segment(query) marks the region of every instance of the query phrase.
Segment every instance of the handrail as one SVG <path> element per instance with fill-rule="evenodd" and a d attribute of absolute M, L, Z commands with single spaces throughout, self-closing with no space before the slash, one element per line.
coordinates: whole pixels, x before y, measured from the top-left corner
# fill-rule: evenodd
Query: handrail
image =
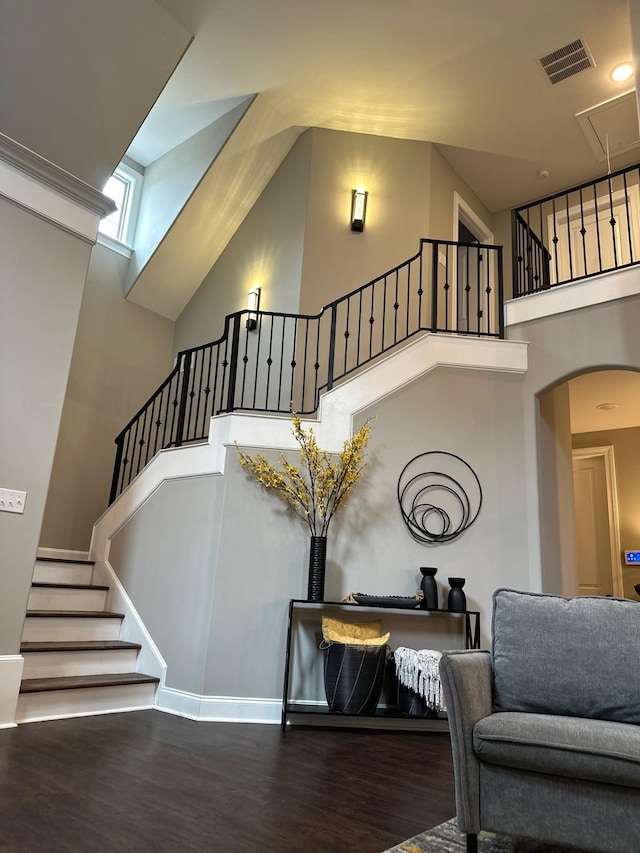
<path fill-rule="evenodd" d="M 597 180 L 586 182 L 566 191 L 557 193 L 513 210 L 513 297 L 520 297 L 563 284 L 580 280 L 640 263 L 640 165 L 633 165 L 619 170 Z"/>
<path fill-rule="evenodd" d="M 421 332 L 441 332 L 484 337 L 504 337 L 502 246 L 441 240 L 421 239 L 418 253 L 387 272 L 323 307 L 317 315 L 264 311 L 250 313 L 257 322 L 247 329 L 247 309 L 226 316 L 222 336 L 215 341 L 179 352 L 173 371 L 118 435 L 116 458 L 110 496 L 110 504 L 159 450 L 208 438 L 210 417 L 224 412 L 241 411 L 310 415 L 318 409 L 320 394 L 342 379 Z"/>

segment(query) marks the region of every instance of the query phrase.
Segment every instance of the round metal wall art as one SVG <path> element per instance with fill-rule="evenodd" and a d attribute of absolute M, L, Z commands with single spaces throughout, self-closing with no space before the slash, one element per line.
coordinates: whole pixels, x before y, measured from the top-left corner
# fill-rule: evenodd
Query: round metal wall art
<path fill-rule="evenodd" d="M 415 456 L 403 469 L 398 480 L 397 493 L 402 517 L 412 537 L 423 544 L 435 544 L 450 541 L 458 537 L 474 523 L 482 507 L 482 490 L 479 479 L 470 465 L 457 455 L 444 451 L 430 451 Z"/>

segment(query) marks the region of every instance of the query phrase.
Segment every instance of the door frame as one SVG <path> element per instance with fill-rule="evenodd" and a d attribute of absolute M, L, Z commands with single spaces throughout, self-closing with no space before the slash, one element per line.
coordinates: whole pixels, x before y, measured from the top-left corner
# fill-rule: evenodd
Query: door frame
<path fill-rule="evenodd" d="M 572 449 L 572 459 L 586 459 L 600 457 L 604 460 L 609 528 L 609 543 L 613 592 L 616 597 L 624 597 L 624 585 L 621 561 L 621 548 L 619 526 L 619 519 L 616 476 L 615 471 L 615 453 L 612 445 Z"/>
<path fill-rule="evenodd" d="M 453 197 L 453 238 L 455 242 L 459 242 L 459 229 L 458 224 L 460 220 L 476 237 L 481 245 L 493 245 L 495 240 L 494 234 L 491 230 L 458 192 L 454 190 Z M 451 319 L 454 329 L 457 329 L 458 317 L 458 287 L 457 252 L 455 252 L 452 259 L 452 274 L 455 285 L 452 289 L 451 304 Z"/>

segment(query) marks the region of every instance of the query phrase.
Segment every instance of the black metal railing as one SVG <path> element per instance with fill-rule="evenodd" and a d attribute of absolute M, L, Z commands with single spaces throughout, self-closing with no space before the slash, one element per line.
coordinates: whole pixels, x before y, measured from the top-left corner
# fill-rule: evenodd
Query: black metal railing
<path fill-rule="evenodd" d="M 174 370 L 116 438 L 117 451 L 109 503 L 126 487 L 159 450 L 207 439 L 211 416 L 234 411 L 311 414 L 317 410 L 321 393 L 348 375 L 424 331 L 480 336 L 504 337 L 502 247 L 422 239 L 418 253 L 390 271 L 324 307 L 316 316 L 263 311 L 250 315 L 257 320 L 247 328 L 248 310 L 226 316 L 223 335 L 216 341 L 178 353 Z"/>
<path fill-rule="evenodd" d="M 513 253 L 513 297 L 520 297 L 574 281 L 640 263 L 639 200 L 640 166 L 636 165 L 514 210 L 512 225 Z"/>

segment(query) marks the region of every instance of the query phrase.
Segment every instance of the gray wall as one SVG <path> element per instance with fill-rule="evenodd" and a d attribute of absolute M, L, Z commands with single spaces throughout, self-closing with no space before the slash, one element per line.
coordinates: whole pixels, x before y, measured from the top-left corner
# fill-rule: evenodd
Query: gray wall
<path fill-rule="evenodd" d="M 299 138 L 224 251 L 176 322 L 175 352 L 215 340 L 222 335 L 225 315 L 247 308 L 247 292 L 256 284 L 261 286 L 261 310 L 295 313 L 299 310 L 303 244 L 305 233 L 307 209 L 307 192 L 311 138 L 308 131 Z"/>
<path fill-rule="evenodd" d="M 113 538 L 110 554 L 110 560 L 167 663 L 167 686 L 202 695 L 211 609 L 216 581 L 222 504 L 225 484 L 221 477 L 204 476 L 166 482 L 136 514 L 133 520 Z"/>
<path fill-rule="evenodd" d="M 115 455 L 114 438 L 164 379 L 172 367 L 173 322 L 123 299 L 122 288 L 126 276 L 127 260 L 112 250 L 97 244 L 93 249 L 81 308 L 40 542 L 40 546 L 87 551 L 94 522 L 106 510 Z"/>
<path fill-rule="evenodd" d="M 540 506 L 544 509 L 541 520 L 541 538 L 543 581 L 542 585 L 545 592 L 567 595 L 577 595 L 579 591 L 575 531 L 569 388 L 568 384 L 564 383 L 541 395 L 539 404 L 538 443 Z"/>
<path fill-rule="evenodd" d="M 329 532 L 326 599 L 339 600 L 350 591 L 410 596 L 419 586 L 421 564 L 438 566 L 438 582 L 446 588 L 448 576 L 464 576 L 470 607 L 482 610 L 484 643 L 488 640 L 491 594 L 498 585 L 527 586 L 528 566 L 522 558 L 527 542 L 522 431 L 521 377 L 504 374 L 437 369 L 361 415 L 376 417 L 368 455 L 369 466 L 341 515 L 335 517 Z M 265 492 L 239 467 L 232 448 L 228 450 L 225 477 L 188 479 L 164 484 L 115 538 L 111 551 L 112 562 L 169 665 L 166 685 L 197 693 L 250 698 L 278 698 L 281 693 L 288 599 L 306 596 L 309 532 L 275 496 Z M 398 473 L 411 457 L 427 450 L 444 450 L 462 455 L 478 472 L 485 498 L 478 520 L 459 540 L 439 546 L 421 546 L 411 538 L 402 521 L 395 496 Z M 444 647 L 460 645 L 459 635 L 445 631 L 440 641 Z"/>
<path fill-rule="evenodd" d="M 637 333 L 640 316 L 640 296 L 597 305 L 510 327 L 507 331 L 508 339 L 528 341 L 529 368 L 524 380 L 523 389 L 525 454 L 527 462 L 526 481 L 530 537 L 531 588 L 546 588 L 554 577 L 558 580 L 563 562 L 562 544 L 559 540 L 553 547 L 548 541 L 541 555 L 540 543 L 545 531 L 557 527 L 557 500 L 546 501 L 544 488 L 539 488 L 539 482 L 549 484 L 557 477 L 557 454 L 548 455 L 543 442 L 538 447 L 540 395 L 569 378 L 585 372 L 607 368 L 640 368 L 640 338 Z M 573 530 L 567 528 L 561 531 L 563 539 L 573 536 Z M 556 440 L 561 443 L 569 441 L 566 435 L 559 433 Z M 564 491 L 566 501 L 573 491 L 567 487 Z M 602 286 L 606 288 L 606 277 L 602 278 Z M 564 478 L 571 476 L 568 470 Z"/>
<path fill-rule="evenodd" d="M 0 523 L 2 595 L 0 599 L 0 655 L 18 653 L 27 599 L 41 527 L 83 289 L 91 246 L 18 207 L 0 199 L 0 253 L 1 261 L 0 331 L 0 398 L 3 402 L 3 415 L 0 430 L 0 486 L 28 491 L 24 515 L 0 513 Z"/>
<path fill-rule="evenodd" d="M 302 274 L 301 309 L 305 313 L 314 313 L 331 301 L 364 284 L 415 254 L 419 246 L 419 239 L 429 235 L 429 215 L 430 171 L 432 147 L 430 143 L 327 130 L 315 128 L 308 132 L 313 136 L 307 224 L 304 240 L 304 256 Z M 350 232 L 351 191 L 361 184 L 368 192 L 366 222 L 363 233 Z"/>
<path fill-rule="evenodd" d="M 619 521 L 619 529 L 621 550 L 638 550 L 640 546 L 640 426 L 631 428 L 574 434 L 572 438 L 572 448 L 582 448 L 611 445 L 614 449 Z M 640 566 L 625 566 L 623 561 L 624 595 L 637 600 L 637 595 L 633 587 L 640 582 Z"/>

